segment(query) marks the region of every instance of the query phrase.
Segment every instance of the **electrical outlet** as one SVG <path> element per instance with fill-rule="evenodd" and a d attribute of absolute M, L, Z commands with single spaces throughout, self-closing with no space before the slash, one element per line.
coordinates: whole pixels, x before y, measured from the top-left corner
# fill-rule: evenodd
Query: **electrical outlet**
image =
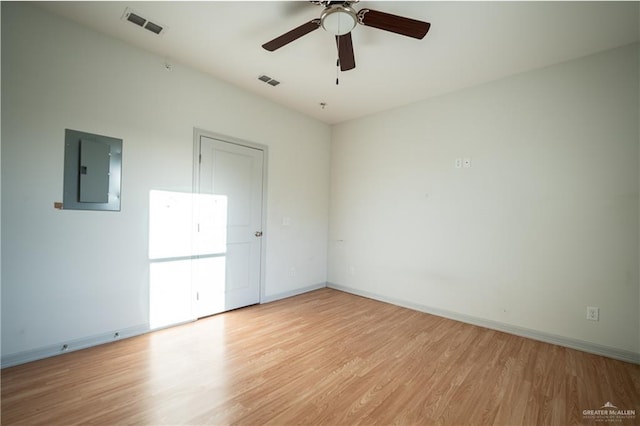
<path fill-rule="evenodd" d="M 455 161 L 455 168 L 458 169 L 462 168 L 462 164 L 463 164 L 462 158 L 456 158 Z"/>
<path fill-rule="evenodd" d="M 350 275 L 355 276 L 355 268 L 353 265 L 349 267 L 349 271 Z"/>
<path fill-rule="evenodd" d="M 295 267 L 291 267 L 289 270 L 289 276 L 291 277 L 295 277 L 296 275 L 296 269 Z"/>
<path fill-rule="evenodd" d="M 597 307 L 592 307 L 588 306 L 587 309 L 587 320 L 595 321 L 599 321 L 599 308 Z"/>

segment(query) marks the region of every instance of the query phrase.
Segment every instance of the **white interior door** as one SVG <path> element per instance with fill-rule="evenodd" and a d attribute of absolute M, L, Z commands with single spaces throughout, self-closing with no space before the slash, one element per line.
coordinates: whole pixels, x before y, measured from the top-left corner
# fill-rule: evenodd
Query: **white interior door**
<path fill-rule="evenodd" d="M 263 174 L 263 164 L 264 154 L 262 150 L 239 145 L 200 135 L 199 140 L 199 158 L 198 191 L 196 216 L 198 224 L 197 241 L 197 257 L 193 262 L 194 289 L 196 293 L 196 316 L 201 317 L 258 303 L 260 298 Z"/>

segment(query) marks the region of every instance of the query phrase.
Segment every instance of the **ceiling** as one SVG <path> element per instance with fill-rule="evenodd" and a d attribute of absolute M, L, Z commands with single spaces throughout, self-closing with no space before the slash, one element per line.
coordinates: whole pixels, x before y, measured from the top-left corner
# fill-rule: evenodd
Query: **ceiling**
<path fill-rule="evenodd" d="M 336 46 L 333 36 L 321 29 L 313 32 L 273 52 L 264 51 L 262 44 L 320 15 L 322 7 L 307 1 L 124 2 L 41 2 L 39 6 L 96 30 L 162 56 L 175 67 L 187 65 L 290 108 L 330 124 L 337 123 L 400 106 L 456 90 L 634 42 L 639 40 L 639 2 L 468 2 L 394 1 L 380 2 L 363 0 L 352 5 L 357 10 L 367 8 L 430 22 L 432 28 L 422 41 L 359 25 L 352 32 L 356 69 L 339 73 L 339 85 L 336 85 Z M 121 19 L 127 7 L 144 17 L 169 28 L 159 36 Z M 279 81 L 280 85 L 274 87 L 257 80 L 263 73 Z"/>

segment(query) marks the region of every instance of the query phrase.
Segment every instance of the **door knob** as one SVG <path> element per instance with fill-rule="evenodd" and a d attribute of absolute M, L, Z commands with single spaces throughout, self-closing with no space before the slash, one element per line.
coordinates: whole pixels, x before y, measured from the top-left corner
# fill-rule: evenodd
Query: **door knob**
<path fill-rule="evenodd" d="M 261 232 L 263 231 L 256 231 L 255 234 L 256 237 L 261 237 L 263 233 Z"/>

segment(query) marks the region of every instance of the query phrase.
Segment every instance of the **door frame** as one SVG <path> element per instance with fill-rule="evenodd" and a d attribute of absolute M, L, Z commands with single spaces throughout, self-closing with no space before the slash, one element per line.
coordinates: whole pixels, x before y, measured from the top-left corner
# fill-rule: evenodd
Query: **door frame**
<path fill-rule="evenodd" d="M 268 159 L 268 146 L 222 134 L 194 127 L 193 160 L 193 194 L 198 194 L 200 189 L 199 169 L 200 137 L 203 136 L 223 142 L 263 151 L 262 186 L 262 203 L 261 228 L 263 235 L 261 239 L 259 296 L 259 304 L 262 304 L 265 299 L 266 257 L 267 247 L 266 236 L 268 236 L 267 227 L 267 193 Z"/>

